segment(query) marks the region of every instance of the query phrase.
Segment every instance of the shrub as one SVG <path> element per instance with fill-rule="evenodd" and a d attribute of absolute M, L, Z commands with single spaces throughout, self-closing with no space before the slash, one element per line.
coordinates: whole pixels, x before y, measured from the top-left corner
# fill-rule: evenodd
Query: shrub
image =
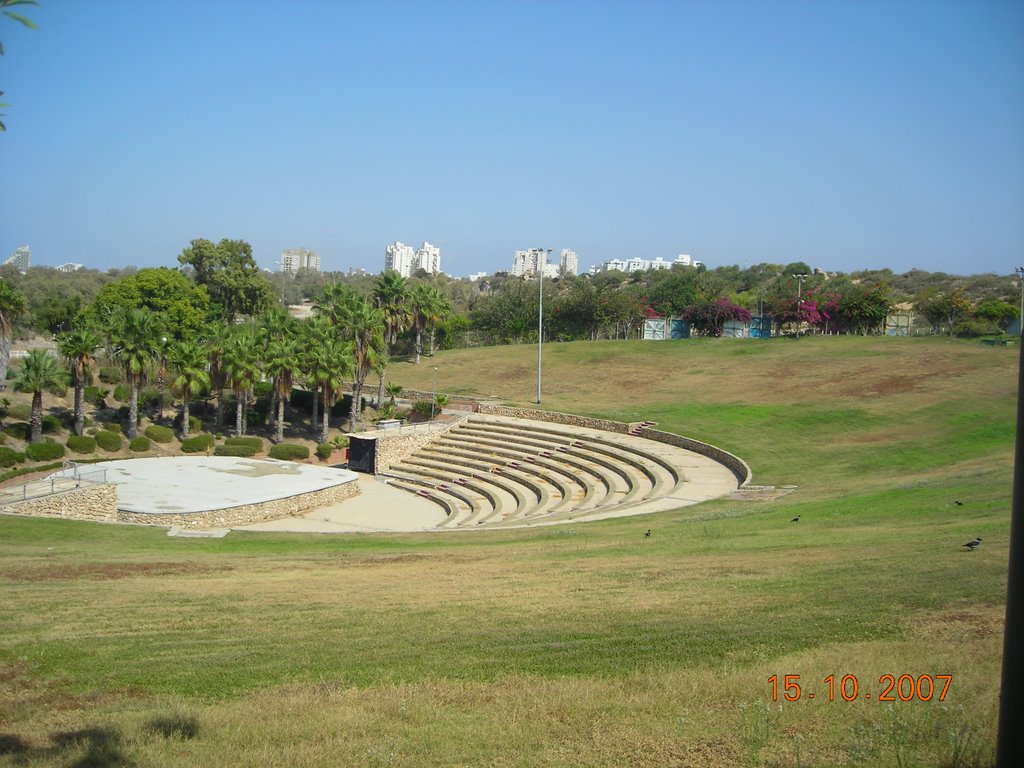
<path fill-rule="evenodd" d="M 291 393 L 290 404 L 293 409 L 299 410 L 307 412 L 312 412 L 313 393 L 309 391 L 300 389 L 293 388 Z"/>
<path fill-rule="evenodd" d="M 8 436 L 4 433 L 0 431 L 0 445 L 3 445 L 6 441 L 6 437 Z"/>
<path fill-rule="evenodd" d="M 205 433 L 190 437 L 182 442 L 181 447 L 182 451 L 186 453 L 198 453 L 208 451 L 214 444 L 214 437 L 206 432 Z"/>
<path fill-rule="evenodd" d="M 134 452 L 145 452 L 150 450 L 151 446 L 151 442 L 149 438 L 144 435 L 140 435 L 130 441 L 129 445 L 129 449 Z"/>
<path fill-rule="evenodd" d="M 273 391 L 273 384 L 270 382 L 257 382 L 254 384 L 253 393 L 256 398 L 270 398 Z"/>
<path fill-rule="evenodd" d="M 42 426 L 42 430 L 44 434 L 48 434 L 60 431 L 64 426 L 60 418 L 50 414 L 43 415 Z"/>
<path fill-rule="evenodd" d="M 26 454 L 22 452 L 17 452 L 6 446 L 2 446 L 0 449 L 0 466 L 5 467 L 10 467 L 17 463 L 23 463 L 26 458 Z"/>
<path fill-rule="evenodd" d="M 64 446 L 54 442 L 42 442 L 26 446 L 25 454 L 28 459 L 32 461 L 50 461 L 65 456 Z"/>
<path fill-rule="evenodd" d="M 115 452 L 121 450 L 122 446 L 122 438 L 120 432 L 106 431 L 99 431 L 95 437 L 97 445 L 104 450 L 110 452 Z"/>
<path fill-rule="evenodd" d="M 253 457 L 258 450 L 250 445 L 237 445 L 225 444 L 214 447 L 214 456 Z"/>
<path fill-rule="evenodd" d="M 101 427 L 106 430 L 117 433 L 121 433 L 121 424 L 115 420 L 111 422 L 100 422 Z"/>
<path fill-rule="evenodd" d="M 172 429 L 168 427 L 157 425 L 149 425 L 144 431 L 144 435 L 151 440 L 158 443 L 171 443 L 174 439 L 174 433 Z"/>
<path fill-rule="evenodd" d="M 334 450 L 334 446 L 330 443 L 321 443 L 316 446 L 315 454 L 319 459 L 324 460 L 329 459 Z"/>
<path fill-rule="evenodd" d="M 105 384 L 116 384 L 123 381 L 123 373 L 121 369 L 117 367 L 101 367 L 98 374 L 98 377 L 101 382 Z"/>
<path fill-rule="evenodd" d="M 239 436 L 235 437 L 230 437 L 225 440 L 225 445 L 232 446 L 245 446 L 254 448 L 258 452 L 264 450 L 264 444 L 261 438 L 253 436 Z"/>
<path fill-rule="evenodd" d="M 118 402 L 124 403 L 128 401 L 130 397 L 130 391 L 128 386 L 124 384 L 118 384 L 114 389 L 113 394 L 113 398 Z"/>
<path fill-rule="evenodd" d="M 138 400 L 139 408 L 145 410 L 157 407 L 159 404 L 161 396 L 160 390 L 155 387 L 147 387 L 139 392 Z"/>
<path fill-rule="evenodd" d="M 110 395 L 110 390 L 108 389 L 90 385 L 85 387 L 84 396 L 84 401 L 98 408 L 103 403 L 106 397 Z"/>
<path fill-rule="evenodd" d="M 5 426 L 3 431 L 8 435 L 17 439 L 24 440 L 28 440 L 30 436 L 31 430 L 30 425 L 25 422 L 15 422 Z"/>
<path fill-rule="evenodd" d="M 189 419 L 189 430 L 190 434 L 197 433 L 202 430 L 202 420 L 198 417 L 190 414 Z M 182 415 L 180 411 L 174 418 L 174 428 L 180 431 L 182 430 Z"/>
<path fill-rule="evenodd" d="M 96 439 L 90 436 L 84 436 L 70 435 L 67 440 L 67 447 L 73 452 L 81 454 L 90 454 L 95 452 L 97 444 Z"/>
<path fill-rule="evenodd" d="M 349 444 L 349 437 L 341 434 L 336 434 L 331 438 L 330 442 L 332 446 L 336 449 L 347 447 Z"/>
<path fill-rule="evenodd" d="M 435 416 L 440 413 L 440 409 L 434 402 L 427 400 L 421 400 L 414 403 L 412 409 L 414 413 L 423 418 L 430 419 L 432 414 Z"/>
<path fill-rule="evenodd" d="M 270 458 L 284 460 L 292 460 L 307 459 L 309 456 L 309 448 L 302 445 L 282 443 L 272 447 L 268 454 Z"/>

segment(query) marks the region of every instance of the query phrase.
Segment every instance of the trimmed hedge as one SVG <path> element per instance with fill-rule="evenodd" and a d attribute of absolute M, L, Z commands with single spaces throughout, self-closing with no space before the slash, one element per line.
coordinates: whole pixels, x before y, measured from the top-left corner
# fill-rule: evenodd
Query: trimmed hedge
<path fill-rule="evenodd" d="M 174 433 L 172 429 L 168 427 L 157 425 L 149 425 L 144 431 L 144 435 L 153 441 L 159 443 L 171 443 L 174 439 Z"/>
<path fill-rule="evenodd" d="M 250 436 L 239 436 L 235 437 L 229 437 L 225 439 L 225 445 L 230 446 L 245 446 L 254 448 L 258 452 L 264 450 L 264 443 L 261 437 Z"/>
<path fill-rule="evenodd" d="M 110 452 L 115 452 L 121 450 L 123 442 L 120 432 L 104 431 L 99 431 L 95 437 L 97 445 L 104 450 Z"/>
<path fill-rule="evenodd" d="M 43 415 L 42 424 L 42 433 L 47 434 L 60 431 L 64 426 L 60 418 L 50 414 Z"/>
<path fill-rule="evenodd" d="M 64 446 L 54 442 L 44 442 L 27 445 L 25 450 L 25 454 L 28 459 L 32 461 L 51 461 L 55 459 L 63 457 L 65 454 Z"/>
<path fill-rule="evenodd" d="M 309 448 L 302 445 L 283 443 L 272 446 L 268 454 L 269 458 L 283 460 L 291 460 L 308 459 L 309 455 Z"/>
<path fill-rule="evenodd" d="M 256 448 L 250 445 L 237 445 L 225 444 L 216 446 L 214 450 L 214 456 L 222 456 L 243 457 L 248 458 L 253 456 L 258 452 Z"/>
<path fill-rule="evenodd" d="M 15 451 L 7 446 L 0 446 L 0 466 L 5 467 L 10 467 L 15 465 L 13 464 L 23 463 L 26 459 L 25 453 Z"/>
<path fill-rule="evenodd" d="M 214 436 L 208 433 L 205 433 L 188 438 L 181 443 L 181 450 L 186 453 L 194 453 L 205 452 L 214 445 Z"/>
<path fill-rule="evenodd" d="M 130 441 L 129 445 L 129 449 L 134 452 L 145 452 L 150 450 L 151 446 L 150 438 L 144 435 L 140 435 Z"/>
<path fill-rule="evenodd" d="M 319 459 L 324 460 L 329 459 L 334 450 L 334 446 L 330 443 L 319 443 L 316 447 L 315 453 Z"/>
<path fill-rule="evenodd" d="M 70 435 L 66 442 L 68 448 L 75 453 L 86 454 L 90 454 L 95 452 L 97 445 L 96 438 L 89 436 L 84 436 Z"/>

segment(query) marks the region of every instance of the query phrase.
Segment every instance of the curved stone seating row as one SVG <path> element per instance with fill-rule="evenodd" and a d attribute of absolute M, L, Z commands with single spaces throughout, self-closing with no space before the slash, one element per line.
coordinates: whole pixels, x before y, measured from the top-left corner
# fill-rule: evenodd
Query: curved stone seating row
<path fill-rule="evenodd" d="M 475 415 L 390 467 L 388 473 L 394 486 L 432 499 L 446 511 L 446 519 L 439 528 L 498 527 L 580 519 L 595 519 L 660 501 L 662 509 L 696 501 L 685 494 L 686 479 L 680 465 L 691 465 L 669 453 L 674 449 L 635 436 L 494 416 Z"/>

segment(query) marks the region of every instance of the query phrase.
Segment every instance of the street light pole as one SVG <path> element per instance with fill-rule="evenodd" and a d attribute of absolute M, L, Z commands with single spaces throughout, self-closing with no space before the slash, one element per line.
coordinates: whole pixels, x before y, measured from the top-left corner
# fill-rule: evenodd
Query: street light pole
<path fill-rule="evenodd" d="M 537 404 L 541 404 L 542 400 L 542 352 L 543 330 L 543 288 L 544 268 L 547 256 L 553 249 L 536 249 L 539 253 L 538 259 L 539 281 L 539 303 L 538 326 L 538 365 L 537 388 Z"/>
<path fill-rule="evenodd" d="M 1024 267 L 1019 267 L 1015 270 L 1018 275 L 1018 279 L 1020 291 L 1020 302 L 1019 327 L 1019 336 L 1024 338 Z"/>
<path fill-rule="evenodd" d="M 436 401 L 436 384 L 437 368 L 436 365 L 433 369 L 432 378 L 432 390 L 431 409 L 430 420 L 432 423 L 434 416 L 434 412 Z"/>
<path fill-rule="evenodd" d="M 798 297 L 797 314 L 796 335 L 798 339 L 800 335 L 801 312 L 802 308 L 802 300 L 801 296 L 802 282 L 809 276 L 806 274 L 795 274 L 794 276 L 798 281 Z"/>

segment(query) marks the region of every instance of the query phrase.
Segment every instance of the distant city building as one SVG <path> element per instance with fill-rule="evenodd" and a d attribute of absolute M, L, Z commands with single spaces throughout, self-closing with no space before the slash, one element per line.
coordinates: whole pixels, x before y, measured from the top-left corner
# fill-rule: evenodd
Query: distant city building
<path fill-rule="evenodd" d="M 514 259 L 511 274 L 516 276 L 527 277 L 535 277 L 543 264 L 545 276 L 557 276 L 558 272 L 557 265 L 547 265 L 547 250 L 538 248 L 514 251 Z M 554 273 L 548 268 L 554 266 Z"/>
<path fill-rule="evenodd" d="M 441 262 L 440 249 L 425 241 L 419 250 L 416 251 L 413 267 L 413 272 L 420 269 L 432 274 L 437 274 L 441 272 Z"/>
<path fill-rule="evenodd" d="M 560 271 L 563 276 L 574 276 L 578 274 L 578 256 L 573 250 L 567 249 L 561 250 L 560 265 Z"/>
<path fill-rule="evenodd" d="M 639 258 L 634 258 L 626 260 L 620 259 L 611 259 L 594 266 L 590 270 L 591 274 L 616 270 L 628 273 L 664 269 L 669 269 L 676 265 L 696 267 L 702 266 L 702 262 L 692 259 L 689 255 L 681 254 L 673 261 L 667 261 L 660 257 L 651 260 Z"/>
<path fill-rule="evenodd" d="M 482 279 L 487 277 L 489 273 L 483 272 L 479 272 L 477 273 L 471 274 L 467 277 L 471 282 L 475 282 Z"/>
<path fill-rule="evenodd" d="M 288 249 L 282 252 L 280 262 L 280 270 L 286 273 L 295 274 L 301 269 L 306 269 L 317 272 L 321 270 L 319 255 L 314 251 L 303 248 L 298 248 L 294 249 Z"/>
<path fill-rule="evenodd" d="M 394 270 L 404 277 L 409 277 L 418 270 L 422 269 L 428 273 L 437 274 L 441 272 L 441 261 L 440 248 L 425 241 L 420 248 L 414 250 L 412 246 L 397 241 L 386 247 L 385 262 L 385 270 Z"/>
<path fill-rule="evenodd" d="M 21 246 L 16 249 L 13 255 L 8 258 L 3 264 L 14 266 L 23 274 L 29 269 L 31 260 L 31 250 L 29 246 Z"/>
<path fill-rule="evenodd" d="M 56 267 L 56 271 L 67 272 L 73 272 L 78 271 L 84 268 L 84 264 L 76 263 L 69 262 Z"/>

